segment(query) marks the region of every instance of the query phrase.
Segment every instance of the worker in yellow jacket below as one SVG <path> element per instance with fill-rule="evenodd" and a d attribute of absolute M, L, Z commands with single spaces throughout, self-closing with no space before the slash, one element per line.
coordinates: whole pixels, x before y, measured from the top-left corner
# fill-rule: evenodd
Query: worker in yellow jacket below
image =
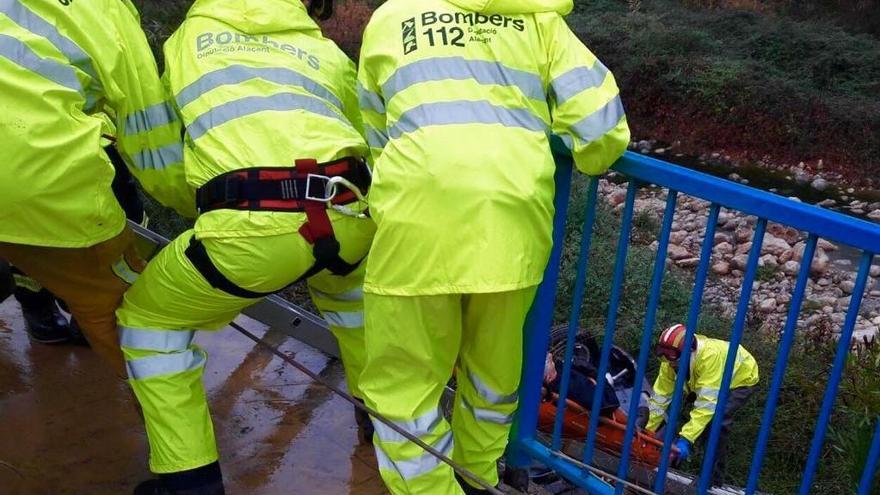
<path fill-rule="evenodd" d="M 693 394 L 695 398 L 690 414 L 690 420 L 682 427 L 674 444 L 679 450 L 678 462 L 682 462 L 692 455 L 695 442 L 699 439 L 704 442 L 708 439 L 709 428 L 715 413 L 730 342 L 694 335 L 689 371 L 684 387 L 684 394 Z M 665 423 L 674 392 L 679 360 L 684 348 L 686 329 L 684 325 L 676 324 L 663 331 L 655 347 L 655 353 L 661 362 L 659 374 L 654 384 L 654 394 L 649 401 L 650 416 L 646 429 L 654 433 Z M 729 437 L 734 415 L 748 400 L 754 392 L 759 379 L 758 365 L 753 356 L 743 347 L 739 345 L 728 398 L 725 408 L 721 432 L 718 441 L 712 474 L 713 486 L 722 486 L 725 472 Z"/>
<path fill-rule="evenodd" d="M 196 190 L 200 214 L 194 226 L 162 250 L 128 292 L 118 312 L 121 342 L 131 385 L 143 409 L 150 448 L 150 469 L 160 477 L 138 485 L 136 495 L 216 495 L 224 492 L 216 442 L 202 380 L 207 354 L 192 342 L 195 331 L 221 330 L 244 308 L 298 280 L 307 279 L 311 295 L 338 340 L 350 392 L 361 398 L 357 380 L 364 362 L 362 291 L 363 266 L 376 226 L 364 213 L 371 176 L 364 159 L 369 151 L 361 132 L 354 65 L 332 41 L 324 37 L 310 14 L 319 17 L 330 14 L 331 2 L 314 0 L 307 7 L 299 0 L 196 0 L 182 25 L 165 44 L 166 82 L 186 131 L 184 157 L 187 179 Z"/>
<path fill-rule="evenodd" d="M 365 289 L 367 363 L 360 382 L 367 401 L 378 412 L 493 485 L 499 481 L 495 463 L 504 451 L 515 410 L 522 363 L 523 325 L 551 250 L 555 166 L 549 143 L 551 134 L 559 135 L 568 146 L 580 171 L 601 175 L 624 153 L 630 135 L 616 82 L 607 68 L 577 39 L 562 17 L 573 9 L 572 0 L 388 0 L 374 14 L 365 32 L 359 74 L 361 111 L 376 167 L 370 207 L 378 228 L 367 267 Z M 472 481 L 457 481 L 451 468 L 383 424 L 374 422 L 376 451 L 382 477 L 393 494 L 441 494 L 480 493 Z M 451 427 L 439 408 L 441 394 L 455 370 L 457 388 Z"/>
<path fill-rule="evenodd" d="M 0 183 L 0 259 L 7 260 L 66 303 L 92 347 L 123 377 L 125 373 L 116 327 L 115 310 L 144 263 L 134 249 L 132 233 L 126 226 L 126 215 L 113 193 L 114 168 L 104 146 L 114 143 L 126 166 L 152 196 L 183 214 L 194 215 L 193 193 L 183 178 L 181 126 L 167 102 L 153 56 L 140 25 L 138 13 L 129 0 L 54 1 L 26 0 L 0 0 Z"/>

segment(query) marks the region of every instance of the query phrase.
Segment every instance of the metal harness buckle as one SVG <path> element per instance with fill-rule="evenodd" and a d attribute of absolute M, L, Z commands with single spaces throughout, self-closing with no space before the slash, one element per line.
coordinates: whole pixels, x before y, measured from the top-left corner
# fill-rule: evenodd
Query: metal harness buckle
<path fill-rule="evenodd" d="M 336 184 L 331 177 L 317 174 L 307 174 L 306 184 L 305 199 L 308 200 L 328 203 L 334 199 L 337 194 Z M 324 197 L 320 197 L 312 195 L 312 179 L 324 180 L 326 184 L 324 188 Z"/>

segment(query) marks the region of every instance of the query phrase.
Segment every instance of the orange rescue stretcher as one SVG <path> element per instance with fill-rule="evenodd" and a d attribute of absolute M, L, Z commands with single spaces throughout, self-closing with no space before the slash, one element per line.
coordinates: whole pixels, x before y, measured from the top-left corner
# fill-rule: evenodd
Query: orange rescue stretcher
<path fill-rule="evenodd" d="M 596 448 L 608 453 L 619 457 L 624 443 L 626 426 L 628 417 L 619 407 L 613 414 L 611 418 L 600 417 L 596 439 Z M 584 441 L 587 435 L 590 419 L 590 412 L 578 404 L 569 399 L 566 406 L 563 421 L 562 438 L 571 440 Z M 655 468 L 659 466 L 662 453 L 663 442 L 646 433 L 636 431 L 631 448 L 631 460 Z M 541 403 L 539 410 L 538 428 L 545 433 L 552 434 L 557 412 L 558 394 L 553 393 L 548 395 L 546 400 Z M 679 451 L 673 446 L 670 455 L 673 459 L 677 457 Z"/>

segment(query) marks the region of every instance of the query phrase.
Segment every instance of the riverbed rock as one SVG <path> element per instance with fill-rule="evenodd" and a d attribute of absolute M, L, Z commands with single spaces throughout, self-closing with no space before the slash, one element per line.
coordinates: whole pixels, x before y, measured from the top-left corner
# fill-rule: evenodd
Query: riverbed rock
<path fill-rule="evenodd" d="M 819 248 L 816 253 L 811 265 L 811 273 L 814 275 L 820 275 L 825 274 L 828 270 L 829 263 L 830 259 L 823 249 Z"/>
<path fill-rule="evenodd" d="M 624 203 L 627 194 L 625 190 L 619 189 L 614 191 L 609 195 L 607 200 L 609 205 L 612 207 L 615 207 L 619 205 Z"/>
<path fill-rule="evenodd" d="M 679 267 L 684 268 L 694 268 L 699 265 L 700 259 L 699 257 L 694 257 L 690 258 L 687 258 L 679 260 L 676 263 Z"/>
<path fill-rule="evenodd" d="M 732 267 L 738 270 L 745 271 L 748 261 L 748 254 L 738 254 L 732 258 L 731 263 Z"/>
<path fill-rule="evenodd" d="M 735 252 L 737 255 L 744 254 L 748 253 L 750 250 L 753 244 L 752 242 L 746 242 L 737 246 Z"/>
<path fill-rule="evenodd" d="M 720 275 L 728 275 L 731 270 L 730 264 L 724 261 L 720 261 L 712 265 L 711 269 L 712 269 L 713 273 Z"/>
<path fill-rule="evenodd" d="M 818 206 L 826 208 L 834 206 L 837 204 L 836 200 L 828 198 L 816 204 Z"/>
<path fill-rule="evenodd" d="M 851 300 L 851 296 L 846 296 L 844 297 L 838 298 L 836 302 L 835 303 L 835 309 L 839 311 L 847 309 L 849 305 Z"/>
<path fill-rule="evenodd" d="M 772 254 L 764 254 L 759 260 L 759 266 L 762 266 L 770 268 L 778 268 L 779 264 L 777 257 Z"/>
<path fill-rule="evenodd" d="M 752 232 L 750 229 L 743 227 L 736 229 L 734 233 L 734 239 L 736 243 L 740 243 L 748 241 L 752 238 Z"/>
<path fill-rule="evenodd" d="M 873 220 L 880 220 L 880 209 L 876 209 L 868 213 L 867 217 Z"/>
<path fill-rule="evenodd" d="M 825 191 L 829 187 L 829 183 L 824 178 L 818 177 L 811 182 L 811 187 L 819 191 Z"/>
<path fill-rule="evenodd" d="M 717 244 L 714 249 L 717 254 L 724 255 L 733 254 L 734 250 L 733 246 L 727 242 L 722 242 Z"/>
<path fill-rule="evenodd" d="M 785 262 L 782 266 L 782 270 L 784 274 L 791 275 L 795 275 L 799 272 L 800 268 L 800 263 L 794 260 L 790 260 Z"/>
<path fill-rule="evenodd" d="M 776 237 L 771 234 L 766 234 L 762 246 L 762 251 L 773 255 L 778 256 L 791 249 L 791 245 L 783 239 Z"/>
<path fill-rule="evenodd" d="M 685 242 L 687 238 L 687 232 L 683 230 L 677 230 L 679 231 L 674 231 L 670 233 L 670 244 L 674 244 L 679 245 Z"/>
<path fill-rule="evenodd" d="M 678 261 L 684 259 L 692 257 L 692 254 L 685 248 L 676 244 L 670 244 L 667 251 L 668 257 L 674 261 Z"/>
<path fill-rule="evenodd" d="M 869 272 L 870 276 L 876 278 L 880 277 L 880 265 L 872 265 Z"/>
<path fill-rule="evenodd" d="M 842 290 L 844 294 L 852 294 L 855 286 L 855 282 L 848 280 L 841 282 L 838 287 Z"/>
<path fill-rule="evenodd" d="M 794 181 L 799 185 L 805 185 L 811 182 L 811 176 L 806 172 L 802 170 L 797 170 L 794 176 Z"/>
<path fill-rule="evenodd" d="M 819 239 L 817 242 L 817 247 L 822 249 L 827 252 L 834 251 L 838 249 L 837 245 L 831 242 L 824 239 Z"/>
<path fill-rule="evenodd" d="M 766 298 L 760 302 L 758 307 L 761 312 L 766 313 L 770 313 L 774 312 L 777 306 L 777 301 L 773 298 Z"/>

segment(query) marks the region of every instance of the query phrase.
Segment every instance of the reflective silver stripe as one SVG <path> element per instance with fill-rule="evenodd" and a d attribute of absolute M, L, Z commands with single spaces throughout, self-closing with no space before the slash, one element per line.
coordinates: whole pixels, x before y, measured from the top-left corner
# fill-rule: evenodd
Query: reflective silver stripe
<path fill-rule="evenodd" d="M 424 104 L 417 106 L 403 113 L 400 118 L 391 128 L 389 134 L 391 138 L 396 139 L 406 133 L 413 132 L 423 127 L 441 125 L 478 124 L 499 124 L 507 127 L 522 128 L 532 131 L 545 131 L 547 127 L 546 123 L 528 109 L 518 108 L 507 108 L 494 105 L 486 101 L 453 101 Z"/>
<path fill-rule="evenodd" d="M 654 394 L 656 395 L 652 396 L 650 400 L 655 403 L 662 406 L 662 405 L 666 405 L 671 401 L 671 397 L 668 397 L 664 395 Z"/>
<path fill-rule="evenodd" d="M 718 399 L 719 389 L 717 388 L 701 388 L 697 390 L 697 395 L 704 398 L 711 399 Z"/>
<path fill-rule="evenodd" d="M 169 102 L 163 102 L 158 104 L 151 106 L 141 111 L 134 112 L 127 116 L 125 123 L 125 133 L 130 135 L 149 131 L 155 128 L 170 124 L 178 120 L 173 108 Z"/>
<path fill-rule="evenodd" d="M 546 100 L 546 95 L 540 75 L 517 69 L 511 68 L 497 62 L 481 60 L 470 60 L 460 57 L 438 57 L 418 61 L 399 68 L 388 80 L 383 86 L 383 91 L 386 101 L 390 101 L 396 94 L 416 84 L 432 81 L 455 80 L 473 80 L 484 85 L 500 85 L 518 88 L 525 96 L 531 99 Z"/>
<path fill-rule="evenodd" d="M 269 96 L 251 96 L 231 101 L 215 107 L 196 118 L 188 128 L 188 133 L 192 139 L 198 139 L 213 128 L 233 120 L 265 111 L 303 111 L 337 120 L 349 126 L 348 122 L 330 109 L 327 102 L 315 97 L 290 93 L 281 93 Z"/>
<path fill-rule="evenodd" d="M 666 408 L 653 404 L 654 403 L 649 403 L 649 408 L 650 412 L 655 414 L 658 415 L 664 415 L 665 417 L 666 412 Z"/>
<path fill-rule="evenodd" d="M 371 148 L 384 148 L 387 144 L 389 140 L 388 136 L 385 133 L 365 124 L 364 126 L 367 142 Z"/>
<path fill-rule="evenodd" d="M 514 413 L 508 414 L 501 413 L 489 409 L 479 408 L 475 407 L 462 397 L 462 404 L 466 410 L 470 411 L 477 420 L 487 422 L 503 425 L 512 424 L 514 417 Z"/>
<path fill-rule="evenodd" d="M 146 350 L 164 352 L 183 351 L 187 350 L 191 343 L 194 335 L 194 331 L 183 331 L 137 328 L 119 326 L 120 344 L 124 347 L 140 350 Z"/>
<path fill-rule="evenodd" d="M 174 143 L 157 149 L 146 149 L 134 154 L 132 157 L 135 166 L 142 170 L 151 169 L 161 170 L 169 166 L 183 161 L 183 147 L 182 143 Z"/>
<path fill-rule="evenodd" d="M 250 67 L 242 65 L 232 65 L 206 74 L 187 86 L 176 95 L 176 102 L 181 109 L 206 93 L 221 86 L 237 84 L 253 79 L 260 79 L 281 85 L 289 85 L 301 87 L 316 97 L 323 99 L 334 105 L 337 109 L 342 110 L 343 104 L 337 96 L 316 81 L 298 72 L 287 68 L 275 67 Z"/>
<path fill-rule="evenodd" d="M 364 296 L 362 287 L 357 287 L 348 291 L 334 294 L 321 291 L 315 289 L 311 289 L 315 297 L 327 300 L 343 302 L 355 302 L 362 301 Z"/>
<path fill-rule="evenodd" d="M 360 328 L 364 326 L 364 315 L 362 311 L 356 312 L 346 312 L 324 311 L 323 316 L 331 326 L 346 328 Z"/>
<path fill-rule="evenodd" d="M 49 59 L 40 58 L 24 43 L 8 35 L 0 34 L 0 56 L 8 59 L 14 63 L 47 79 L 77 92 L 85 96 L 82 86 L 74 70 L 71 66 Z"/>
<path fill-rule="evenodd" d="M 588 143 L 598 140 L 616 127 L 625 115 L 624 109 L 619 95 L 616 96 L 604 106 L 575 124 L 572 129 L 577 136 L 582 140 Z"/>
<path fill-rule="evenodd" d="M 386 110 L 384 102 L 380 95 L 364 88 L 359 81 L 357 84 L 357 89 L 360 109 L 370 110 L 381 114 L 385 114 Z"/>
<path fill-rule="evenodd" d="M 470 370 L 468 370 L 467 374 L 470 381 L 479 395 L 488 402 L 494 405 L 509 404 L 513 404 L 517 402 L 518 396 L 517 392 L 505 395 L 497 393 L 480 380 L 479 377 Z"/>
<path fill-rule="evenodd" d="M 694 409 L 700 409 L 705 410 L 711 412 L 715 412 L 717 405 L 715 402 L 708 401 L 702 400 L 698 400 L 694 402 Z"/>
<path fill-rule="evenodd" d="M 551 82 L 551 86 L 556 100 L 556 105 L 561 105 L 582 92 L 602 85 L 609 70 L 597 59 L 592 68 L 582 67 L 576 68 L 558 77 Z"/>
<path fill-rule="evenodd" d="M 428 473 L 432 471 L 442 464 L 441 460 L 428 452 L 424 452 L 419 456 L 409 459 L 396 461 L 389 458 L 380 445 L 375 450 L 378 463 L 380 470 L 393 471 L 397 472 L 405 480 L 409 480 Z M 451 431 L 449 431 L 431 446 L 447 457 L 451 455 L 453 448 L 453 436 Z"/>
<path fill-rule="evenodd" d="M 135 380 L 142 380 L 157 376 L 184 372 L 196 369 L 204 365 L 206 358 L 206 354 L 201 349 L 189 349 L 183 352 L 150 356 L 127 361 L 126 365 L 129 378 Z"/>
<path fill-rule="evenodd" d="M 120 278 L 130 285 L 134 283 L 140 275 L 132 269 L 123 257 L 112 264 L 111 267 L 112 271 Z"/>
<path fill-rule="evenodd" d="M 434 431 L 441 422 L 442 418 L 442 411 L 438 408 L 427 413 L 411 421 L 406 421 L 392 420 L 393 423 L 413 435 L 420 438 Z M 408 441 L 407 438 L 383 423 L 377 420 L 372 420 L 378 439 L 384 442 L 403 442 Z"/>
<path fill-rule="evenodd" d="M 14 22 L 29 31 L 48 40 L 62 53 L 67 57 L 71 64 L 89 75 L 92 80 L 89 85 L 90 94 L 86 95 L 87 101 L 87 108 L 92 108 L 95 98 L 94 94 L 103 92 L 101 82 L 89 56 L 73 41 L 60 33 L 52 24 L 28 9 L 18 0 L 0 0 L 0 12 L 4 13 Z"/>

